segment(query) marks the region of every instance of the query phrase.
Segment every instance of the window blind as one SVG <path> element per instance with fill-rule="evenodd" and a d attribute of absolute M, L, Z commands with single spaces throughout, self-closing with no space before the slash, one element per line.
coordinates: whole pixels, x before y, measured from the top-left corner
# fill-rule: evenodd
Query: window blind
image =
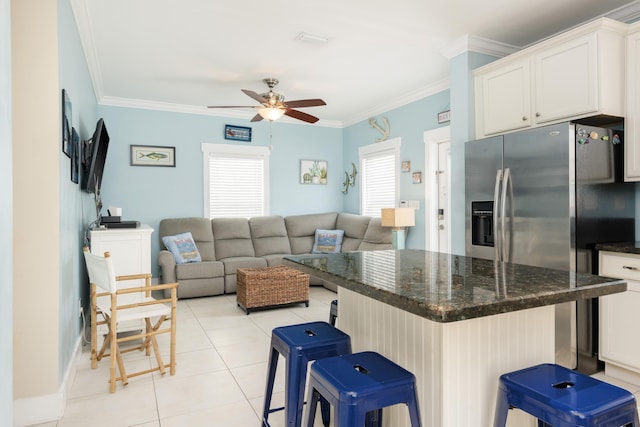
<path fill-rule="evenodd" d="M 205 150 L 205 156 L 207 176 L 205 183 L 205 212 L 210 218 L 219 217 L 252 217 L 266 215 L 268 211 L 267 206 L 267 198 L 268 156 L 262 151 L 255 152 L 242 150 L 238 152 L 226 152 L 234 150 Z"/>
<path fill-rule="evenodd" d="M 377 218 L 381 216 L 381 208 L 397 207 L 398 177 L 398 162 L 400 142 L 398 138 L 385 142 L 363 147 L 360 151 L 361 177 L 361 214 Z"/>

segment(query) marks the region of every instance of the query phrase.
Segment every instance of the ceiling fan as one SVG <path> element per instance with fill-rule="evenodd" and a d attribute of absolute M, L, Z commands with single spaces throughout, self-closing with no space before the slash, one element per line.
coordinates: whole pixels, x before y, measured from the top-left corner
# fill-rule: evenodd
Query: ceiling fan
<path fill-rule="evenodd" d="M 292 108 L 300 108 L 327 105 L 322 99 L 311 99 L 288 101 L 285 102 L 283 95 L 273 91 L 273 88 L 279 83 L 278 79 L 272 78 L 266 78 L 262 81 L 269 87 L 269 91 L 265 93 L 259 94 L 253 91 L 242 89 L 244 93 L 261 104 L 258 106 L 208 106 L 208 108 L 258 108 L 258 113 L 251 120 L 251 122 L 256 122 L 264 119 L 272 121 L 276 120 L 284 115 L 310 123 L 314 123 L 320 120 L 316 117 Z"/>

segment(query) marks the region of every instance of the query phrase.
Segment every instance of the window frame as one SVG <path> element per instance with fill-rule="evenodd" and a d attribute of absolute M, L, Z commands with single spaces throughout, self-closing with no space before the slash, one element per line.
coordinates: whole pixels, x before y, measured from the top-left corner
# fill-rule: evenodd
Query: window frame
<path fill-rule="evenodd" d="M 270 148 L 263 146 L 241 146 L 225 144 L 206 143 L 202 143 L 201 147 L 203 155 L 203 202 L 204 200 L 203 213 L 205 218 L 211 218 L 210 205 L 210 169 L 209 161 L 212 155 L 227 156 L 242 158 L 262 159 L 263 163 L 263 178 L 262 182 L 263 188 L 263 216 L 269 215 L 269 166 Z"/>
<path fill-rule="evenodd" d="M 360 214 L 364 216 L 364 210 L 365 196 L 364 187 L 366 178 L 364 174 L 363 164 L 365 159 L 391 154 L 394 156 L 394 206 L 388 207 L 398 207 L 400 198 L 400 156 L 401 138 L 397 137 L 392 139 L 363 146 L 358 147 L 360 172 L 362 172 L 360 182 Z M 377 215 L 369 215 L 377 218 L 381 216 L 381 212 L 378 212 Z"/>

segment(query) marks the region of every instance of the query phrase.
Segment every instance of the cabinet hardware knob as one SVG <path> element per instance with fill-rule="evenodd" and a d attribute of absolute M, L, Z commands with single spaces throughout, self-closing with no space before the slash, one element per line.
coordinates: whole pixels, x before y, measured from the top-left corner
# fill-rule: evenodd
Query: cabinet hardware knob
<path fill-rule="evenodd" d="M 536 117 L 540 117 L 541 115 L 538 111 L 536 114 Z"/>
<path fill-rule="evenodd" d="M 523 116 L 522 119 L 522 121 L 526 121 L 529 119 L 525 116 Z"/>
<path fill-rule="evenodd" d="M 631 270 L 635 271 L 640 270 L 636 267 L 628 266 L 623 266 L 623 269 Z"/>

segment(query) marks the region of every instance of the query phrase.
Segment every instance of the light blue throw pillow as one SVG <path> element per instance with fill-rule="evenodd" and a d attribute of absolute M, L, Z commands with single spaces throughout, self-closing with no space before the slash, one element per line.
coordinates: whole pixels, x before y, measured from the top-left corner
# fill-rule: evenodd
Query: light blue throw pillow
<path fill-rule="evenodd" d="M 315 241 L 313 246 L 312 253 L 340 253 L 345 230 L 332 230 L 316 229 L 315 236 Z"/>
<path fill-rule="evenodd" d="M 199 262 L 202 260 L 191 233 L 189 232 L 182 233 L 172 236 L 166 236 L 162 238 L 163 243 L 174 256 L 177 264 L 195 262 Z"/>

